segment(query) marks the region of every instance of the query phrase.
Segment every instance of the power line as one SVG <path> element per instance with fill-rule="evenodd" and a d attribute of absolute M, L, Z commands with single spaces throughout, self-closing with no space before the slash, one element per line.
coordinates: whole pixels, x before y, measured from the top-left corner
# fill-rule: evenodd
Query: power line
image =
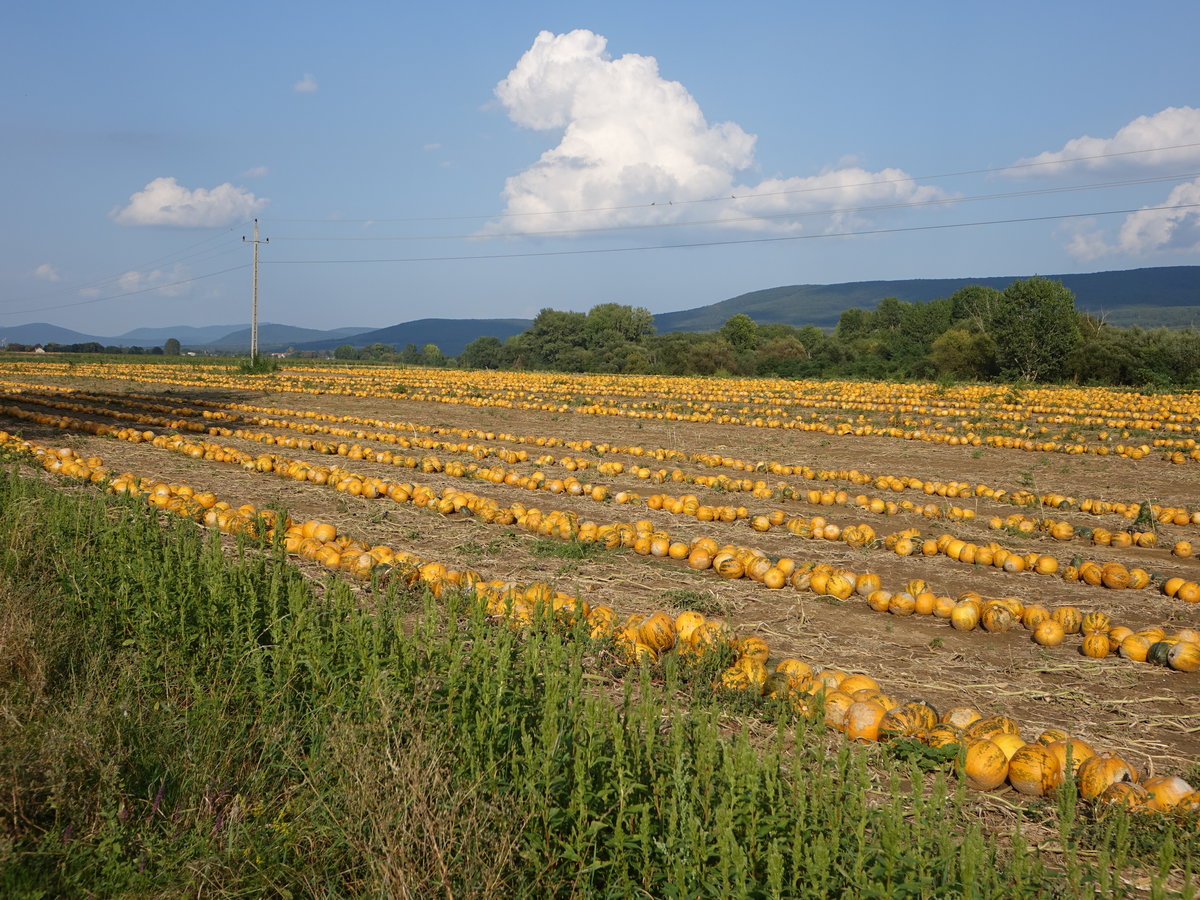
<path fill-rule="evenodd" d="M 271 221 L 296 223 L 359 224 L 366 222 L 425 222 L 516 218 L 540 215 L 564 215 L 595 212 L 607 212 L 649 208 L 657 206 L 674 206 L 735 201 L 849 188 L 942 179 L 983 174 L 996 174 L 1004 172 L 1139 155 L 1200 147 L 1200 141 L 1169 146 L 1091 155 L 1039 162 L 1017 163 L 1010 165 L 869 181 L 856 183 L 792 189 L 760 193 L 677 200 L 670 199 L 627 205 L 516 213 L 497 213 L 434 217 L 306 218 L 278 218 Z"/>
<path fill-rule="evenodd" d="M 263 265 L 361 264 L 461 261 L 537 257 L 581 255 L 711 247 L 716 246 L 775 243 L 792 241 L 926 231 L 1095 217 L 1157 211 L 1200 208 L 1200 202 L 1165 206 L 1133 208 L 1082 213 L 1063 214 L 940 224 L 760 238 L 721 240 L 632 247 L 577 249 L 550 251 L 530 251 L 502 254 L 486 254 L 428 257 L 316 260 L 270 260 Z"/>
<path fill-rule="evenodd" d="M 12 315 L 48 311 L 88 305 L 126 297 L 159 291 L 164 289 L 183 285 L 247 268 L 251 265 L 247 263 L 218 271 L 180 280 L 102 297 L 92 298 L 76 302 L 51 306 L 46 306 L 0 312 L 0 315 Z"/>
<path fill-rule="evenodd" d="M 219 234 L 213 235 L 174 251 L 159 255 L 141 263 L 126 268 L 120 273 L 107 277 L 63 284 L 42 293 L 13 298 L 6 298 L 1 302 L 10 303 L 32 302 L 40 299 L 93 288 L 98 288 L 117 282 L 129 272 L 145 269 L 167 261 L 179 262 L 193 257 L 183 256 L 173 260 L 178 255 L 221 239 L 233 231 L 232 226 Z M 203 255 L 208 250 L 201 250 L 192 256 Z"/>
<path fill-rule="evenodd" d="M 727 225 L 774 220 L 915 208 L 1002 199 L 1008 199 L 1186 180 L 1200 177 L 1200 171 L 1173 175 L 1008 192 L 962 197 L 944 197 L 933 199 L 849 207 L 785 212 L 749 216 L 639 224 L 628 224 L 555 230 L 438 235 L 362 236 L 323 237 L 277 236 L 276 242 L 379 242 L 400 241 L 489 239 L 523 237 L 567 236 L 584 234 L 667 228 L 682 228 L 715 225 Z"/>

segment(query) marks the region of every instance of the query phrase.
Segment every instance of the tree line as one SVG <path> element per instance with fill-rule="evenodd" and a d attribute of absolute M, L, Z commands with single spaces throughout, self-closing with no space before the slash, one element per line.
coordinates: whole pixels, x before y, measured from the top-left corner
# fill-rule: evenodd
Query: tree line
<path fill-rule="evenodd" d="M 529 329 L 504 341 L 484 336 L 468 344 L 456 362 L 464 368 L 509 369 L 650 374 L 969 380 L 993 379 L 1135 386 L 1200 386 L 1200 332 L 1194 330 L 1119 328 L 1076 309 L 1074 294 L 1060 282 L 1037 277 L 1013 282 L 1005 291 L 977 285 L 964 287 L 948 297 L 923 303 L 884 298 L 875 309 L 845 309 L 831 334 L 811 325 L 759 324 L 746 314 L 732 316 L 715 332 L 656 333 L 648 310 L 612 303 L 600 305 L 585 313 L 542 309 Z"/>
<path fill-rule="evenodd" d="M 95 341 L 66 344 L 51 341 L 43 344 L 27 344 L 16 342 L 6 342 L 2 349 L 14 352 L 33 352 L 39 348 L 49 353 L 69 353 L 123 355 L 157 355 L 178 356 L 181 352 L 180 342 L 174 338 L 168 338 L 163 345 L 147 348 L 135 345 L 131 346 L 105 345 Z"/>

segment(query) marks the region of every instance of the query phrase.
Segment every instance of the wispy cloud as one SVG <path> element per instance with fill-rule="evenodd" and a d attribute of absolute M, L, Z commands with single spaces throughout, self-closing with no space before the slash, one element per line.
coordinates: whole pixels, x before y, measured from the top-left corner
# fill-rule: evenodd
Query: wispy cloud
<path fill-rule="evenodd" d="M 269 170 L 267 166 L 264 165 L 251 168 L 242 173 L 242 177 L 247 178 L 257 178 L 264 177 L 269 174 Z"/>
<path fill-rule="evenodd" d="M 117 224 L 136 226 L 215 227 L 228 225 L 253 217 L 269 202 L 227 182 L 209 190 L 201 188 L 190 190 L 178 184 L 174 177 L 160 177 L 148 183 L 144 189 L 132 195 L 128 205 L 113 210 L 110 215 Z"/>
<path fill-rule="evenodd" d="M 293 86 L 294 91 L 300 93 L 314 93 L 318 91 L 318 85 L 316 80 L 313 75 L 306 73 L 300 81 L 296 82 Z"/>
<path fill-rule="evenodd" d="M 53 265 L 47 263 L 43 263 L 34 270 L 34 277 L 40 280 L 51 282 L 60 282 L 62 278 Z"/>
<path fill-rule="evenodd" d="M 561 133 L 561 140 L 528 169 L 507 179 L 503 193 L 507 218 L 494 220 L 487 229 L 493 233 L 683 221 L 690 215 L 678 201 L 729 197 L 734 199 L 706 208 L 705 218 L 723 218 L 732 227 L 795 231 L 814 226 L 786 217 L 864 204 L 932 199 L 944 196 L 938 189 L 918 184 L 898 168 L 874 172 L 850 164 L 814 175 L 773 177 L 754 183 L 738 183 L 739 174 L 755 169 L 755 137 L 733 122 L 708 124 L 698 103 L 681 83 L 662 78 L 655 58 L 631 53 L 612 60 L 606 50 L 606 38 L 585 29 L 557 35 L 543 30 L 494 93 L 513 123 L 535 130 Z M 846 221 L 822 217 L 820 228 L 835 229 Z M 581 211 L 554 217 L 529 214 L 564 210 Z M 783 216 L 773 220 L 737 221 L 762 214 Z"/>
<path fill-rule="evenodd" d="M 171 297 L 181 296 L 190 292 L 192 287 L 190 267 L 178 263 L 167 269 L 157 269 L 146 271 L 131 270 L 124 273 L 116 280 L 115 288 L 111 285 L 104 287 L 91 287 L 80 290 L 80 295 L 86 297 L 96 297 L 114 293 L 129 293 L 141 291 L 151 291 L 158 296 Z"/>

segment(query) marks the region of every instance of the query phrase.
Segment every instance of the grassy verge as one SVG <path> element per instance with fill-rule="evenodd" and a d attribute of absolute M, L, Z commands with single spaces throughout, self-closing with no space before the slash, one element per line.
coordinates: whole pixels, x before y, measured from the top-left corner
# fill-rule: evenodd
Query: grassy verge
<path fill-rule="evenodd" d="M 137 503 L 61 490 L 1 473 L 0 501 L 0 895 L 10 897 L 100 896 L 693 897 L 1121 896 L 1131 828 L 1128 818 L 1082 823 L 1071 796 L 1060 801 L 1061 833 L 1050 858 L 1026 846 L 1018 833 L 999 843 L 986 836 L 971 800 L 916 761 L 831 742 L 820 726 L 801 721 L 753 741 L 747 728 L 731 728 L 727 705 L 687 686 L 702 683 L 674 666 L 613 681 L 595 666 L 596 648 L 577 633 L 497 628 L 464 600 L 375 591 L 367 603 L 336 578 L 318 592 L 277 552 L 226 551 L 187 522 L 159 518 Z M 1140 833 L 1150 889 L 1178 871 L 1185 834 L 1170 822 L 1155 840 Z"/>

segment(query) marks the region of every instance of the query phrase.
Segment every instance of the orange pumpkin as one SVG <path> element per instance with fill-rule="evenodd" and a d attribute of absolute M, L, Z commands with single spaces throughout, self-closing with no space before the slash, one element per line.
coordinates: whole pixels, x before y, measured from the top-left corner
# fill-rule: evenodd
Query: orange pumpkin
<path fill-rule="evenodd" d="M 1159 811 L 1165 811 L 1175 808 L 1188 795 L 1192 793 L 1192 787 L 1181 778 L 1174 776 L 1164 776 L 1151 777 L 1142 783 L 1142 787 L 1147 791 L 1149 807 Z"/>
<path fill-rule="evenodd" d="M 1079 651 L 1085 656 L 1100 659 L 1105 658 L 1111 653 L 1111 647 L 1107 635 L 1102 633 L 1092 633 L 1086 635 L 1083 640 Z"/>
<path fill-rule="evenodd" d="M 1065 633 L 1062 625 L 1056 619 L 1048 618 L 1039 623 L 1034 629 L 1032 639 L 1041 646 L 1050 647 L 1059 646 L 1063 641 Z"/>
<path fill-rule="evenodd" d="M 1080 766 L 1085 759 L 1095 756 L 1095 752 L 1087 742 L 1077 738 L 1068 738 L 1067 740 L 1055 741 L 1046 747 L 1057 758 L 1064 773 L 1068 773 L 1068 762 L 1070 775 L 1074 776 Z"/>
<path fill-rule="evenodd" d="M 833 728 L 844 729 L 847 713 L 850 708 L 855 702 L 852 697 L 839 690 L 834 689 L 823 692 L 823 713 L 825 722 Z"/>
<path fill-rule="evenodd" d="M 879 740 L 881 723 L 887 712 L 883 706 L 872 700 L 854 702 L 847 710 L 844 729 L 847 739 L 854 740 L 872 742 Z"/>
<path fill-rule="evenodd" d="M 1097 798 L 1112 784 L 1137 782 L 1137 772 L 1118 756 L 1106 753 L 1093 756 L 1082 761 L 1077 769 L 1076 776 L 1080 796 L 1089 800 Z"/>
<path fill-rule="evenodd" d="M 1124 639 L 1121 643 L 1119 649 L 1120 656 L 1137 662 L 1145 662 L 1150 648 L 1150 643 L 1146 638 L 1136 634 L 1132 634 Z"/>

